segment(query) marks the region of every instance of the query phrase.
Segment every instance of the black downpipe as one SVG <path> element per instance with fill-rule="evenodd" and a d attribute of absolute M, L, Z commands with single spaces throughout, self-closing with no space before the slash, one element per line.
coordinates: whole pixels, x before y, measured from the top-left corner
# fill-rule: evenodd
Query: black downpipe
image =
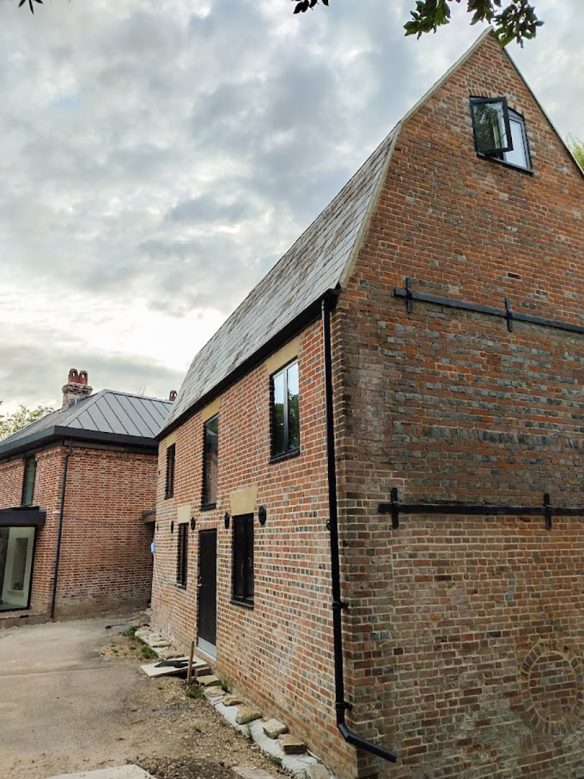
<path fill-rule="evenodd" d="M 330 315 L 336 304 L 338 297 L 337 292 L 331 291 L 322 300 L 322 313 L 324 352 L 327 451 L 327 465 L 329 504 L 329 521 L 327 526 L 330 533 L 333 627 L 336 720 L 338 729 L 345 741 L 361 749 L 391 762 L 396 762 L 397 756 L 389 750 L 359 735 L 350 729 L 345 721 L 345 711 L 352 706 L 345 700 L 344 683 L 342 625 L 342 610 L 348 606 L 341 599 L 340 566 L 338 527 L 337 485 L 333 401 L 331 330 Z"/>
<path fill-rule="evenodd" d="M 64 511 L 68 469 L 69 459 L 72 452 L 72 442 L 70 441 L 68 450 L 65 456 L 60 501 L 60 508 L 57 544 L 54 571 L 54 577 L 52 591 L 52 596 L 50 616 L 52 621 L 55 616 L 57 588 L 61 549 L 64 519 Z"/>

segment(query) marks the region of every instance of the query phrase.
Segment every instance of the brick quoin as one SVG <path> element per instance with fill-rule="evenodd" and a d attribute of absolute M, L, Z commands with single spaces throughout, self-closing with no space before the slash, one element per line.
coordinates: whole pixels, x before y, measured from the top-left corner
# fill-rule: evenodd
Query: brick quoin
<path fill-rule="evenodd" d="M 186 648 L 197 632 L 198 531 L 212 526 L 218 529 L 217 670 L 268 714 L 283 718 L 342 779 L 397 777 L 584 777 L 583 639 L 584 635 L 584 530 L 582 517 L 555 517 L 550 531 L 541 517 L 416 515 L 402 517 L 396 530 L 378 508 L 396 486 L 403 501 L 540 505 L 545 491 L 556 505 L 584 507 L 582 452 L 584 336 L 518 321 L 509 333 L 503 319 L 414 301 L 412 314 L 393 293 L 410 276 L 416 290 L 499 308 L 507 296 L 515 310 L 582 326 L 583 177 L 495 37 L 486 36 L 400 125 L 379 195 L 359 250 L 345 276 L 332 323 L 342 594 L 350 607 L 343 617 L 346 698 L 353 704 L 346 720 L 356 732 L 398 753 L 395 766 L 345 744 L 335 726 L 322 335 L 319 321 L 302 331 L 299 344 L 301 454 L 278 464 L 269 464 L 269 370 L 263 362 L 220 395 L 218 494 L 216 510 L 200 512 L 204 408 L 160 444 L 153 605 L 153 623 Z M 506 96 L 510 107 L 525 117 L 533 174 L 476 156 L 469 105 L 469 96 Z M 249 610 L 231 604 L 231 533 L 222 522 L 233 491 L 256 486 L 258 504 L 269 508 L 265 528 L 255 524 L 255 607 Z M 176 587 L 177 511 L 188 504 L 197 526 L 190 531 L 187 590 Z M 166 446 L 176 444 L 175 497 L 164 500 Z"/>

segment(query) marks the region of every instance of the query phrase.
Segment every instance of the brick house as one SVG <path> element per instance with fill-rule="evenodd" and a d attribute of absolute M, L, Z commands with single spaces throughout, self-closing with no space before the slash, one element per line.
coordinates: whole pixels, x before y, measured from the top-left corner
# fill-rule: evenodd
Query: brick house
<path fill-rule="evenodd" d="M 584 776 L 584 492 L 583 469 L 584 286 L 581 267 L 584 245 L 584 176 L 506 52 L 486 33 L 395 127 L 339 194 L 244 301 L 194 359 L 160 437 L 152 623 L 186 648 L 193 638 L 224 676 L 268 715 L 279 716 L 341 777 Z"/>
<path fill-rule="evenodd" d="M 65 615 L 86 614 L 120 606 L 146 606 L 150 595 L 152 562 L 150 546 L 153 535 L 157 450 L 155 437 L 172 403 L 104 389 L 93 395 L 84 371 L 71 370 L 63 391 L 63 408 L 48 414 L 0 442 L 0 626 Z"/>

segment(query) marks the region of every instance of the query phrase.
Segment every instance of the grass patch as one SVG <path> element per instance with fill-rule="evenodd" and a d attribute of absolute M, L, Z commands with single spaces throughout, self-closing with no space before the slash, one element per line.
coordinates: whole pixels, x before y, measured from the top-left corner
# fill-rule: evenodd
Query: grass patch
<path fill-rule="evenodd" d="M 152 649 L 149 645 L 144 642 L 139 642 L 141 643 L 140 652 L 143 659 L 147 660 L 151 660 L 158 659 L 158 655 L 155 650 Z"/>
<path fill-rule="evenodd" d="M 194 700 L 199 700 L 204 697 L 203 688 L 197 684 L 195 684 L 190 686 L 187 690 L 187 696 Z"/>
<path fill-rule="evenodd" d="M 142 659 L 147 660 L 154 660 L 159 658 L 158 653 L 153 649 L 144 641 L 136 635 L 139 626 L 131 626 L 122 634 L 137 643 Z"/>
<path fill-rule="evenodd" d="M 229 683 L 226 679 L 222 678 L 219 679 L 219 684 L 224 693 L 230 693 L 231 689 Z"/>
<path fill-rule="evenodd" d="M 283 762 L 281 758 L 277 756 L 268 753 L 265 755 L 270 762 L 274 765 L 278 767 L 282 767 L 283 766 Z"/>

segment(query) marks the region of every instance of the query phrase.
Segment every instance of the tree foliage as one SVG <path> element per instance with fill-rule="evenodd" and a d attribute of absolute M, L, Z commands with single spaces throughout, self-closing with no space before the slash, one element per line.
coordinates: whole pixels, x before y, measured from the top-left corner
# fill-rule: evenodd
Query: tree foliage
<path fill-rule="evenodd" d="M 543 22 L 537 18 L 534 6 L 526 0 L 466 0 L 468 13 L 472 14 L 471 24 L 485 21 L 491 24 L 500 42 L 503 47 L 515 39 L 521 46 L 524 40 L 532 39 Z M 454 1 L 460 4 L 461 0 L 416 0 L 415 9 L 411 11 L 411 19 L 404 25 L 405 35 L 415 35 L 419 38 L 423 33 L 436 32 L 439 27 L 450 23 L 451 5 Z M 328 6 L 330 0 L 292 0 L 295 4 L 294 13 L 303 13 L 320 4 Z"/>
<path fill-rule="evenodd" d="M 19 4 L 19 8 L 27 3 L 29 8 L 32 14 L 33 13 L 34 15 L 34 6 L 33 2 L 40 3 L 38 4 L 43 4 L 43 0 L 20 0 Z"/>
<path fill-rule="evenodd" d="M 12 414 L 8 415 L 0 415 L 0 439 L 12 434 L 48 413 L 54 410 L 52 407 L 40 405 L 34 408 L 28 408 L 24 405 L 20 405 L 18 410 Z"/>
<path fill-rule="evenodd" d="M 571 138 L 569 141 L 570 148 L 574 157 L 582 169 L 584 170 L 584 142 L 576 138 Z"/>

